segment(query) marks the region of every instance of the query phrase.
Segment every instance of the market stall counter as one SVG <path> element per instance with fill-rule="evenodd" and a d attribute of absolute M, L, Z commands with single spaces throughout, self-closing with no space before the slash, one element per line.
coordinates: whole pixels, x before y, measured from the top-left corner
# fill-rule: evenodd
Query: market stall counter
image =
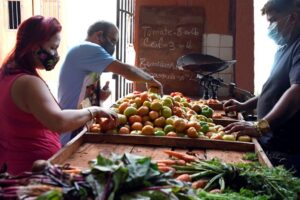
<path fill-rule="evenodd" d="M 153 159 L 164 159 L 170 157 L 163 152 L 166 150 L 181 152 L 196 156 L 204 160 L 210 160 L 214 158 L 217 158 L 227 163 L 236 163 L 243 162 L 243 157 L 248 153 L 253 153 L 257 154 L 260 163 L 269 167 L 273 167 L 262 149 L 256 139 L 253 138 L 251 142 L 217 140 L 205 139 L 195 139 L 174 137 L 154 136 L 126 135 L 108 134 L 87 132 L 86 128 L 49 160 L 53 164 L 63 165 L 67 163 L 85 170 L 89 165 L 89 161 L 95 158 L 100 154 L 108 158 L 115 154 L 130 153 L 145 156 L 149 156 Z"/>

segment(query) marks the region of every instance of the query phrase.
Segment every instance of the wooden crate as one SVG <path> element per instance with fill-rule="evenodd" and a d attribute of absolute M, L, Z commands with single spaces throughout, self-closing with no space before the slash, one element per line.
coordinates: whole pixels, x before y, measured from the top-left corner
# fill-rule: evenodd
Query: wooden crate
<path fill-rule="evenodd" d="M 221 118 L 213 118 L 213 121 L 215 124 L 224 126 L 224 127 L 232 123 L 237 122 L 245 120 L 244 119 L 241 113 L 237 112 L 235 116 L 228 116 L 225 112 L 224 110 L 214 110 L 214 113 L 218 114 L 222 116 Z"/>
<path fill-rule="evenodd" d="M 48 160 L 53 164 L 60 164 L 62 165 L 67 163 L 84 169 L 88 167 L 88 161 L 96 158 L 99 153 L 107 157 L 111 156 L 112 153 L 118 154 L 122 154 L 126 152 L 146 156 L 150 156 L 154 159 L 161 159 L 169 157 L 163 153 L 163 150 L 174 150 L 182 152 L 192 152 L 197 154 L 201 159 L 211 159 L 216 157 L 228 163 L 245 162 L 242 159 L 245 154 L 249 152 L 256 152 L 258 155 L 260 163 L 272 167 L 272 165 L 266 156 L 256 139 L 253 139 L 253 142 L 249 143 L 245 142 L 234 142 L 218 140 L 181 138 L 177 138 L 152 136 L 112 135 L 114 134 L 99 134 L 89 133 L 84 130 L 83 131 L 51 158 Z"/>

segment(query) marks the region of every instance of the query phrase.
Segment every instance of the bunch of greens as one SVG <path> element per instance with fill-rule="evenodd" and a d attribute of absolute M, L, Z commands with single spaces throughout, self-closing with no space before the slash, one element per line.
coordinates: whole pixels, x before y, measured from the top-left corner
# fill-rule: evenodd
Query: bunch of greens
<path fill-rule="evenodd" d="M 32 197 L 40 195 L 36 200 L 69 200 L 74 199 L 83 200 L 87 199 L 108 200 L 172 200 L 227 200 L 231 199 L 242 200 L 297 199 L 297 194 L 300 193 L 300 179 L 293 177 L 293 173 L 281 167 L 269 168 L 256 163 L 228 164 L 216 159 L 205 161 L 199 160 L 189 163 L 184 166 L 180 165 L 172 165 L 176 170 L 176 174 L 187 174 L 192 182 L 202 179 L 208 180 L 204 188 L 195 190 L 191 188 L 191 183 L 186 183 L 174 179 L 174 170 L 167 173 L 161 173 L 158 169 L 157 164 L 152 163 L 150 157 L 143 157 L 125 153 L 124 155 L 113 155 L 111 159 L 107 159 L 100 155 L 95 160 L 91 162 L 91 168 L 76 175 L 71 175 L 63 172 L 61 168 L 51 165 L 44 170 L 40 174 L 29 173 L 19 177 L 12 177 L 7 174 L 2 173 L 0 177 L 0 199 L 4 198 L 17 199 L 20 195 L 21 190 L 24 196 Z M 211 193 L 212 191 L 221 193 Z"/>
<path fill-rule="evenodd" d="M 253 192 L 249 190 L 245 189 L 241 189 L 239 192 L 235 192 L 230 190 L 225 190 L 224 193 L 213 193 L 207 192 L 203 190 L 199 190 L 197 194 L 198 197 L 202 200 L 269 200 L 270 198 L 270 196 L 264 195 L 257 195 Z"/>
<path fill-rule="evenodd" d="M 297 195 L 300 191 L 300 179 L 293 176 L 292 172 L 289 171 L 280 166 L 273 168 L 268 168 L 257 163 L 235 164 L 227 164 L 216 159 L 208 161 L 198 161 L 189 163 L 185 166 L 171 166 L 176 169 L 176 173 L 181 174 L 189 174 L 192 180 L 193 181 L 201 179 L 208 179 L 209 181 L 203 189 L 205 191 L 209 191 L 215 189 L 219 189 L 219 192 L 224 192 L 228 189 L 238 192 L 242 189 L 245 189 L 252 192 L 256 195 L 269 199 L 297 199 Z M 214 198 L 218 200 L 223 198 Z"/>
<path fill-rule="evenodd" d="M 125 153 L 123 156 L 113 155 L 111 159 L 107 159 L 101 156 L 101 155 L 93 162 L 90 170 L 83 172 L 86 177 L 86 179 L 93 189 L 95 199 L 111 200 L 118 199 L 126 200 L 129 199 L 152 199 L 165 200 L 188 199 L 187 195 L 182 194 L 187 185 L 179 181 L 173 179 L 173 172 L 165 173 L 159 172 L 156 164 L 152 163 L 150 157 L 143 157 Z M 181 198 L 180 196 L 184 197 L 186 198 Z"/>
<path fill-rule="evenodd" d="M 73 199 L 84 200 L 94 196 L 90 186 L 88 185 L 83 176 L 79 175 L 71 175 L 63 172 L 63 168 L 57 166 L 49 165 L 50 166 L 45 166 L 45 168 L 38 172 L 26 172 L 17 176 L 13 176 L 4 171 L 0 175 L 0 199 L 24 199 L 29 198 L 40 200 L 59 200 L 66 199 L 64 200 Z"/>
<path fill-rule="evenodd" d="M 243 156 L 243 158 L 241 159 L 249 161 L 258 162 L 258 158 L 256 153 L 251 153 L 253 152 L 249 153 L 251 152 L 247 153 Z"/>

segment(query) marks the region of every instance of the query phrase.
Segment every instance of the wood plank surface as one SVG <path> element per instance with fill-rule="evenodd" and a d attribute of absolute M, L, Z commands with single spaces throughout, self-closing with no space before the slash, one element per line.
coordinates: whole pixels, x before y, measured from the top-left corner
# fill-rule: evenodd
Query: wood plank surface
<path fill-rule="evenodd" d="M 219 114 L 223 117 L 219 118 L 213 118 L 213 122 L 218 125 L 226 126 L 232 123 L 237 122 L 244 120 L 242 114 L 238 112 L 239 113 L 234 113 L 237 115 L 229 116 L 229 114 L 226 114 L 224 110 L 214 110 L 214 113 Z"/>
<path fill-rule="evenodd" d="M 187 148 L 210 149 L 229 150 L 240 151 L 254 151 L 254 144 L 251 142 L 229 141 L 205 139 L 197 138 L 169 137 L 161 136 L 156 136 L 134 135 L 107 134 L 90 133 L 86 133 L 85 138 L 85 142 L 94 143 L 106 143 L 108 142 L 114 144 L 125 144 L 140 145 L 149 146 L 172 147 Z"/>
<path fill-rule="evenodd" d="M 206 159 L 209 160 L 214 159 L 212 158 L 217 158 L 227 163 L 242 163 L 247 162 L 242 159 L 246 152 L 227 151 L 210 150 L 206 150 Z"/>
<path fill-rule="evenodd" d="M 202 160 L 206 160 L 206 150 L 193 149 L 192 151 L 192 155 L 193 154 L 197 157 Z"/>
<path fill-rule="evenodd" d="M 131 152 L 133 154 L 143 156 L 147 156 L 151 157 L 153 153 L 154 149 L 154 147 L 137 146 L 134 146 Z"/>
<path fill-rule="evenodd" d="M 153 150 L 152 157 L 154 160 L 167 159 L 169 156 L 166 154 L 162 152 L 165 150 L 171 150 L 171 148 L 165 147 L 167 148 L 155 147 Z"/>
<path fill-rule="evenodd" d="M 75 137 L 67 144 L 55 154 L 49 159 L 49 162 L 53 164 L 61 164 L 65 163 L 65 159 L 66 160 L 76 152 L 84 143 L 84 136 L 87 130 L 85 126 L 84 129 Z"/>
<path fill-rule="evenodd" d="M 117 154 L 131 153 L 132 152 L 133 146 L 131 145 L 114 145 L 116 146 L 114 150 L 114 153 Z"/>
<path fill-rule="evenodd" d="M 82 168 L 86 168 L 89 166 L 88 164 L 91 160 L 96 158 L 98 154 L 98 150 L 97 153 L 94 149 L 94 151 L 89 151 L 96 148 L 93 147 L 96 146 L 88 143 L 85 143 L 75 152 L 69 158 L 64 161 L 64 164 L 69 163 L 70 165 Z"/>
<path fill-rule="evenodd" d="M 114 138 L 121 135 L 108 135 L 111 137 L 104 137 L 99 134 L 95 135 L 79 133 L 82 135 L 77 136 L 77 139 L 68 144 L 64 148 L 51 158 L 48 160 L 53 164 L 60 164 L 62 165 L 67 163 L 82 168 L 87 168 L 89 160 L 96 159 L 100 152 L 104 156 L 108 158 L 113 154 L 111 153 L 119 154 L 130 153 L 143 156 L 151 156 L 153 160 L 165 159 L 170 157 L 163 151 L 167 149 L 189 154 L 196 155 L 199 159 L 209 160 L 213 158 L 218 158 L 225 162 L 230 163 L 247 162 L 242 159 L 246 152 L 256 152 L 258 155 L 260 163 L 272 168 L 272 165 L 257 141 L 254 138 L 253 143 L 247 143 L 256 147 L 254 148 L 256 149 L 240 151 L 230 150 L 214 149 L 210 148 L 206 149 L 188 146 L 188 147 L 177 145 L 174 148 L 169 145 L 164 146 L 167 141 L 182 141 L 180 140 L 171 140 L 174 138 L 168 138 L 164 142 L 158 143 L 163 145 L 154 144 L 151 138 L 162 139 L 157 137 L 151 137 L 146 140 L 152 141 L 151 146 L 149 142 L 147 145 L 141 144 L 130 144 L 130 142 L 137 143 L 141 141 L 131 138 L 144 138 L 139 136 L 135 137 L 124 137 Z M 118 143 L 122 138 L 125 138 L 125 141 Z M 209 142 L 219 142 L 215 140 Z M 188 139 L 189 141 L 193 141 L 193 139 Z"/>
<path fill-rule="evenodd" d="M 260 163 L 265 165 L 269 167 L 270 168 L 274 167 L 273 166 L 272 164 L 263 150 L 259 144 L 257 140 L 258 139 L 253 138 L 252 140 L 255 145 L 255 152 L 258 156 L 258 157 Z"/>

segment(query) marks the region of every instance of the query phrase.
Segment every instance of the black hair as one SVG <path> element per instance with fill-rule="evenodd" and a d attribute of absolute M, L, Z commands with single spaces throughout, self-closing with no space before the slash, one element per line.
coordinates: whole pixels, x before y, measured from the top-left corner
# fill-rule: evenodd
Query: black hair
<path fill-rule="evenodd" d="M 299 10 L 300 8 L 300 0 L 269 0 L 263 7 L 261 10 L 262 11 L 262 15 L 264 15 L 271 12 L 282 13 L 287 13 L 295 10 Z"/>
<path fill-rule="evenodd" d="M 104 36 L 108 34 L 107 33 L 110 29 L 111 28 L 116 26 L 112 23 L 105 21 L 102 20 L 102 21 L 95 22 L 95 23 L 91 25 L 88 29 L 88 33 L 87 31 L 88 36 L 90 36 L 94 33 L 99 31 L 103 31 Z"/>

